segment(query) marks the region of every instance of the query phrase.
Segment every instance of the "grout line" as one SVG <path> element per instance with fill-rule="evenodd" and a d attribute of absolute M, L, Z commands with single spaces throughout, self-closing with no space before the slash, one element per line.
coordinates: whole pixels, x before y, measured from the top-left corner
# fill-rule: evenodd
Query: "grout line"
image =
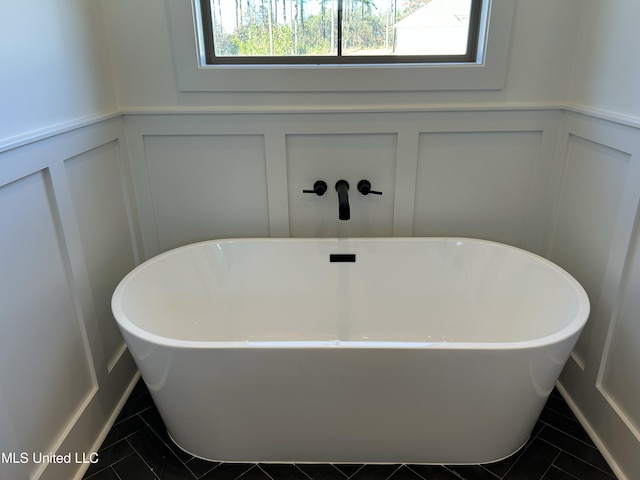
<path fill-rule="evenodd" d="M 547 409 L 571 421 L 580 425 L 581 425 L 579 421 L 577 419 L 571 412 L 570 416 L 565 413 L 553 408 L 550 406 L 545 406 L 545 409 Z"/>
<path fill-rule="evenodd" d="M 544 425 L 535 435 L 530 437 L 525 444 L 514 456 L 517 455 L 514 459 L 513 463 L 507 470 L 502 477 L 497 477 L 502 479 L 507 477 L 510 472 L 521 458 L 525 451 L 529 449 L 534 440 L 537 439 L 544 428 Z M 553 446 L 558 448 L 555 445 Z M 492 473 L 494 472 L 489 472 Z"/>
<path fill-rule="evenodd" d="M 618 478 L 617 477 L 608 472 L 603 470 L 595 465 L 565 450 L 558 446 L 543 438 L 540 438 L 540 440 L 560 450 L 558 457 L 562 452 L 589 466 L 610 477 L 614 480 Z M 600 451 L 596 447 L 590 446 L 594 449 Z M 554 463 L 557 458 L 554 459 Z M 559 467 L 555 467 L 561 470 Z M 564 472 L 567 473 L 569 472 Z"/>
<path fill-rule="evenodd" d="M 579 480 L 583 480 L 571 473 L 564 470 L 555 465 L 551 464 L 553 465 L 549 468 L 555 468 L 573 479 Z"/>
<path fill-rule="evenodd" d="M 393 475 L 401 469 L 404 464 L 398 464 L 396 468 L 385 480 L 389 480 Z"/>
<path fill-rule="evenodd" d="M 331 463 L 330 465 L 338 472 L 345 478 L 343 479 L 347 479 L 350 477 L 347 475 L 338 468 L 337 468 L 335 464 Z"/>
<path fill-rule="evenodd" d="M 613 474 L 604 470 L 597 466 L 567 451 L 561 449 L 561 452 L 566 454 L 572 457 L 585 464 L 590 466 L 600 472 L 606 475 L 612 479 L 613 480 L 617 479 L 617 477 Z"/>
<path fill-rule="evenodd" d="M 109 448 L 118 443 L 137 433 L 142 429 L 145 427 L 141 427 L 141 428 L 125 435 L 120 438 L 117 439 L 108 444 L 103 443 L 99 448 L 98 452 L 101 450 Z M 140 421 L 142 421 L 143 425 L 147 425 L 146 424 L 142 418 L 137 414 L 136 414 L 127 418 L 126 420 L 130 420 L 134 417 L 139 417 Z"/>
<path fill-rule="evenodd" d="M 186 462 L 184 462 L 187 467 L 188 470 L 193 474 L 196 479 L 199 479 L 207 475 L 211 472 L 218 466 L 223 462 L 209 462 L 214 465 L 210 468 L 210 469 L 203 473 L 199 475 L 194 472 L 187 464 L 198 457 L 193 457 L 193 458 Z"/>
<path fill-rule="evenodd" d="M 480 469 L 481 468 L 494 477 L 498 479 L 504 478 L 505 477 L 501 477 L 496 474 L 492 472 L 486 468 L 481 464 L 479 464 Z M 518 458 L 519 460 L 519 455 Z M 516 461 L 517 463 L 517 458 Z M 515 465 L 515 462 L 514 463 Z M 506 477 L 506 474 L 505 475 Z"/>
<path fill-rule="evenodd" d="M 223 465 L 224 462 L 220 462 L 217 464 L 211 469 L 201 475 L 196 478 L 199 479 L 209 474 L 214 470 L 221 465 Z M 194 458 L 196 458 L 195 456 Z M 243 473 L 245 473 L 244 471 Z"/>
<path fill-rule="evenodd" d="M 172 446 L 168 444 L 163 439 L 149 423 L 141 416 L 140 417 L 143 422 L 164 446 L 168 448 L 170 452 L 176 460 L 186 468 L 192 475 L 195 480 L 197 477 L 186 464 L 186 461 L 183 461 L 173 450 Z M 193 456 L 190 460 L 196 457 Z M 210 471 L 214 469 L 212 468 Z"/>
<path fill-rule="evenodd" d="M 160 480 L 153 468 L 149 465 L 145 459 L 135 448 L 128 440 L 125 440 L 131 447 L 135 453 L 143 462 L 149 469 L 150 471 L 156 479 Z"/>
<path fill-rule="evenodd" d="M 589 443 L 574 436 L 567 432 L 552 425 L 545 423 L 545 427 L 546 426 L 555 430 L 565 435 L 566 435 L 572 439 L 579 442 L 584 445 L 590 447 L 599 452 L 597 448 L 593 443 Z M 559 448 L 561 448 L 556 445 L 553 445 Z M 547 442 L 550 443 L 552 442 Z"/>
<path fill-rule="evenodd" d="M 263 469 L 261 467 L 258 463 L 255 464 L 237 477 L 236 476 L 236 480 L 240 480 L 240 479 L 251 471 L 257 468 L 258 469 L 264 473 L 269 479 L 274 480 L 276 480 Z"/>
<path fill-rule="evenodd" d="M 295 464 L 293 464 L 296 469 L 301 472 L 304 476 L 310 480 L 314 480 L 299 467 L 298 466 L 298 465 L 294 463 Z"/>
<path fill-rule="evenodd" d="M 444 468 L 456 477 L 462 480 L 467 480 L 459 474 L 453 470 L 449 469 L 446 465 L 443 465 L 443 469 Z"/>
<path fill-rule="evenodd" d="M 425 480 L 430 480 L 425 477 L 421 475 L 413 469 L 412 469 L 410 465 L 406 465 L 405 463 L 405 465 L 411 472 L 415 474 L 419 477 Z"/>
<path fill-rule="evenodd" d="M 350 479 L 357 474 L 360 470 L 364 468 L 365 464 L 360 464 L 360 466 L 355 472 L 350 475 L 347 475 L 345 473 L 345 477 L 346 475 L 349 480 Z"/>
<path fill-rule="evenodd" d="M 110 467 L 108 468 L 111 468 L 111 469 L 118 480 L 126 480 L 124 479 L 112 468 Z"/>
<path fill-rule="evenodd" d="M 554 468 L 554 464 L 555 462 L 563 451 L 562 449 L 559 449 L 558 453 L 556 455 L 545 471 L 540 478 L 540 480 L 543 480 L 544 478 L 551 468 Z M 571 475 L 572 477 L 574 476 L 572 475 Z"/>
<path fill-rule="evenodd" d="M 539 422 L 546 426 L 548 426 L 555 429 L 567 434 L 570 435 L 570 434 L 564 431 L 564 430 L 557 427 L 553 424 L 543 420 L 539 418 Z M 577 422 L 573 420 L 573 423 L 575 423 L 580 426 L 579 422 Z M 572 420 L 567 417 L 563 416 L 563 418 L 570 420 Z M 559 412 L 553 411 L 554 413 L 558 413 Z M 561 416 L 563 415 L 559 414 L 557 414 Z"/>
<path fill-rule="evenodd" d="M 142 413 L 150 409 L 156 407 L 153 405 L 149 405 L 142 409 L 133 413 L 130 415 L 117 421 L 117 422 L 113 424 L 112 428 L 115 426 L 120 424 L 136 416 L 138 416 Z M 141 417 L 139 418 L 143 420 L 144 421 Z"/>
<path fill-rule="evenodd" d="M 96 476 L 97 474 L 101 473 L 106 470 L 113 467 L 113 465 L 114 465 L 118 463 L 132 455 L 133 455 L 133 453 L 129 453 L 117 459 L 116 459 L 107 465 L 101 468 L 93 473 L 88 477 L 84 477 L 83 475 L 83 480 L 90 480 Z"/>

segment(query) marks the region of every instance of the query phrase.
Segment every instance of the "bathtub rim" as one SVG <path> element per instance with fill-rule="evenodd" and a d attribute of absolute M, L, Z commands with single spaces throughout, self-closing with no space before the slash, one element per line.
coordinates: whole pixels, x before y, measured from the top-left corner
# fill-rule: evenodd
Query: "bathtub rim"
<path fill-rule="evenodd" d="M 495 241 L 469 237 L 378 237 L 276 238 L 248 237 L 212 239 L 196 242 L 170 249 L 142 262 L 128 273 L 118 284 L 111 298 L 111 309 L 118 326 L 129 334 L 159 346 L 194 349 L 247 348 L 284 348 L 291 349 L 324 348 L 356 348 L 360 349 L 383 348 L 414 349 L 453 349 L 504 350 L 537 348 L 560 343 L 577 335 L 585 325 L 590 313 L 590 301 L 584 288 L 571 274 L 555 263 L 539 255 L 519 247 Z M 334 243 L 343 242 L 379 242 L 377 241 L 410 242 L 438 241 L 457 242 L 472 242 L 491 245 L 524 254 L 550 267 L 567 280 L 568 284 L 572 286 L 578 298 L 578 309 L 573 319 L 563 328 L 551 334 L 534 339 L 510 342 L 476 342 L 438 341 L 430 342 L 388 341 L 350 341 L 330 340 L 316 341 L 312 340 L 298 341 L 283 340 L 267 341 L 207 341 L 185 340 L 162 336 L 141 328 L 128 318 L 123 309 L 121 298 L 126 287 L 139 270 L 174 253 L 206 244 L 255 242 L 260 243 L 289 242 L 303 243 L 322 242 Z"/>

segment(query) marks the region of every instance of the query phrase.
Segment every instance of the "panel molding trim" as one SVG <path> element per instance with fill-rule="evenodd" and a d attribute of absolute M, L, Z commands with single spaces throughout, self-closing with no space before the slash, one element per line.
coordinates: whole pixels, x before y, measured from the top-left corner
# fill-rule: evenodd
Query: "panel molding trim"
<path fill-rule="evenodd" d="M 564 117 L 556 159 L 563 172 L 559 191 L 574 196 L 574 206 L 567 210 L 572 219 L 575 213 L 583 215 L 582 226 L 591 226 L 580 233 L 576 228 L 562 226 L 575 232 L 558 240 L 558 215 L 564 200 L 559 194 L 554 219 L 550 222 L 547 255 L 554 261 L 555 243 L 562 243 L 562 257 L 570 257 L 571 269 L 583 274 L 587 271 L 585 287 L 589 286 L 592 306 L 590 325 L 585 330 L 560 379 L 561 390 L 572 409 L 620 479 L 637 478 L 640 473 L 637 447 L 640 443 L 640 408 L 636 407 L 640 388 L 634 368 L 640 355 L 640 331 L 636 321 L 640 306 L 637 299 L 640 270 L 638 251 L 640 238 L 640 132 L 636 126 L 569 110 Z M 595 242 L 587 236 L 608 236 L 606 241 Z M 601 196 L 601 200 L 589 207 L 592 195 Z M 573 156 L 573 171 L 568 173 L 568 159 Z M 573 176 L 571 186 L 566 184 L 569 173 Z M 599 270 L 595 279 L 593 269 Z M 578 204 L 576 198 L 585 199 Z"/>
<path fill-rule="evenodd" d="M 76 122 L 2 144 L 0 151 L 0 187 L 5 233 L 2 237 L 3 266 L 14 272 L 8 284 L 20 289 L 4 306 L 11 309 L 11 316 L 19 326 L 11 331 L 15 340 L 3 349 L 5 359 L 13 358 L 2 375 L 4 384 L 17 387 L 7 389 L 0 397 L 0 423 L 6 427 L 1 439 L 4 451 L 88 452 L 87 440 L 93 441 L 110 417 L 116 414 L 117 404 L 137 370 L 127 350 L 121 346 L 110 359 L 104 357 L 93 295 L 90 286 L 86 250 L 83 245 L 65 164 L 67 160 L 94 152 L 109 151 L 106 161 L 120 169 L 123 190 L 117 194 L 122 202 L 130 204 L 131 190 L 128 185 L 128 162 L 122 118 L 119 113 Z M 48 479 L 80 477 L 77 465 L 27 464 L 1 469 L 0 477 L 10 471 L 18 478 Z M 137 240 L 133 216 L 127 215 L 125 236 L 135 250 Z M 3 325 L 11 329 L 10 318 L 3 318 Z M 27 295 L 43 297 L 34 302 Z M 16 363 L 23 366 L 14 375 L 15 367 Z"/>

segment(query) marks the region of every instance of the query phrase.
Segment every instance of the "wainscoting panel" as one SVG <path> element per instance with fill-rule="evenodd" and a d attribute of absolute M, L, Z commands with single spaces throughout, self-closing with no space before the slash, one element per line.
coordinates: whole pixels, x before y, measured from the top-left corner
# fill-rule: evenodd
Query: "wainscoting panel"
<path fill-rule="evenodd" d="M 209 238 L 259 236 L 288 237 L 440 235 L 478 236 L 512 244 L 539 252 L 549 199 L 549 186 L 561 116 L 555 111 L 532 111 L 388 112 L 371 114 L 306 112 L 281 114 L 128 114 L 125 124 L 146 259 L 178 245 Z M 340 178 L 349 181 L 350 221 L 339 221 L 335 184 Z M 301 192 L 312 187 L 317 179 L 328 183 L 328 193 L 321 197 Z M 366 178 L 383 196 L 358 194 L 357 182 Z"/>
<path fill-rule="evenodd" d="M 132 359 L 123 344 L 107 305 L 115 284 L 137 261 L 135 214 L 129 201 L 131 183 L 122 142 L 124 138 L 121 119 L 107 119 L 22 143 L 17 147 L 4 149 L 0 155 L 0 350 L 0 448 L 4 456 L 0 466 L 0 478 L 39 479 L 80 478 L 87 465 L 75 462 L 101 443 L 136 372 Z M 63 463 L 47 462 L 45 455 L 71 455 Z M 18 462 L 5 461 L 14 454 Z M 28 461 L 21 464 L 23 453 Z"/>
<path fill-rule="evenodd" d="M 561 133 L 558 160 L 564 167 L 561 190 L 550 230 L 552 234 L 548 256 L 575 276 L 586 289 L 591 301 L 591 316 L 560 379 L 560 388 L 587 430 L 610 463 L 619 479 L 640 479 L 640 408 L 640 386 L 636 370 L 640 339 L 638 292 L 640 273 L 638 254 L 640 203 L 640 131 L 635 127 L 589 115 L 568 113 Z"/>
<path fill-rule="evenodd" d="M 608 401 L 617 411 L 636 438 L 640 443 L 640 382 L 638 382 L 638 366 L 640 366 L 640 325 L 638 314 L 640 310 L 640 235 L 640 225 L 636 223 L 637 228 L 629 256 L 627 271 L 622 285 L 620 301 L 608 339 L 601 369 L 599 385 L 603 394 L 609 397 Z"/>
<path fill-rule="evenodd" d="M 49 452 L 55 449 L 57 440 L 94 388 L 92 369 L 87 361 L 87 346 L 80 327 L 71 291 L 64 251 L 57 228 L 56 209 L 47 172 L 42 170 L 0 188 L 0 224 L 3 230 L 3 247 L 1 251 L 0 304 L 3 310 L 0 339 L 0 389 L 6 410 L 11 413 L 11 423 L 22 452 Z M 34 475 L 41 470 L 41 465 L 33 463 L 27 466 L 28 475 Z"/>
<path fill-rule="evenodd" d="M 460 236 L 480 238 L 498 241 L 526 248 L 529 225 L 536 212 L 531 211 L 530 200 L 537 186 L 535 173 L 540 154 L 542 131 L 514 132 L 469 132 L 421 133 L 419 145 L 413 234 L 417 236 Z"/>
<path fill-rule="evenodd" d="M 571 272 L 581 283 L 587 292 L 593 304 L 597 301 L 602 286 L 627 171 L 629 166 L 629 154 L 608 146 L 581 137 L 570 133 L 566 153 L 564 182 L 555 231 L 555 238 L 552 259 Z M 589 321 L 574 351 L 577 361 L 584 365 L 589 348 L 590 334 L 593 322 Z"/>
<path fill-rule="evenodd" d="M 132 226 L 126 203 L 125 182 L 119 163 L 117 141 L 113 141 L 64 161 L 86 263 L 91 290 L 95 306 L 99 332 L 109 370 L 113 368 L 124 348 L 124 341 L 111 313 L 111 295 L 118 283 L 136 264 L 136 252 L 132 234 Z"/>
<path fill-rule="evenodd" d="M 186 244 L 213 238 L 255 237 L 269 237 L 269 219 L 265 163 L 265 143 L 262 135 L 170 135 L 166 136 L 144 136 L 144 142 L 159 248 L 163 251 Z"/>
<path fill-rule="evenodd" d="M 395 134 L 326 134 L 322 135 L 289 135 L 286 140 L 287 170 L 289 201 L 290 233 L 292 237 L 346 237 L 369 236 L 393 236 L 393 224 L 397 139 Z M 334 185 L 342 178 L 349 183 L 350 221 L 340 220 L 338 214 L 338 195 Z M 324 180 L 328 186 L 328 191 L 322 196 L 302 192 L 306 189 L 312 189 L 315 180 Z M 382 191 L 382 195 L 370 194 L 365 196 L 358 192 L 357 184 L 362 179 L 370 180 L 373 191 Z"/>

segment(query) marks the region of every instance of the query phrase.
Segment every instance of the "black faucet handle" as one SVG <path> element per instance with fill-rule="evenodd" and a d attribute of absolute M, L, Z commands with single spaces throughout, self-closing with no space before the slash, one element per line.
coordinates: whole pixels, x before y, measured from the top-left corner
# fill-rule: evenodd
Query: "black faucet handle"
<path fill-rule="evenodd" d="M 382 191 L 377 191 L 371 190 L 371 185 L 370 181 L 366 180 L 362 180 L 357 183 L 357 188 L 360 193 L 364 195 L 373 194 L 378 195 L 382 195 Z"/>
<path fill-rule="evenodd" d="M 314 183 L 313 188 L 312 190 L 303 190 L 303 193 L 313 193 L 319 196 L 320 196 L 324 195 L 328 188 L 326 182 L 322 181 L 323 180 L 319 180 Z"/>

